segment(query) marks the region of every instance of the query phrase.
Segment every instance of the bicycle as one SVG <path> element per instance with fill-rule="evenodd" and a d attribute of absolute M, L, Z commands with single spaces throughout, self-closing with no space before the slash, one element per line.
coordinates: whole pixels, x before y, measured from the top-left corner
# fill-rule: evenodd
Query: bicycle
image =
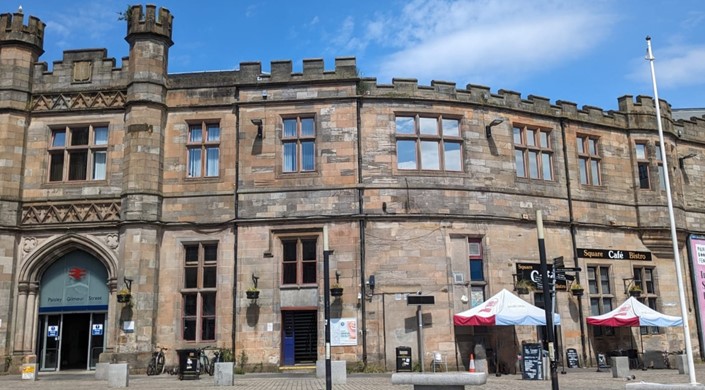
<path fill-rule="evenodd" d="M 152 352 L 152 356 L 149 362 L 147 369 L 147 375 L 150 376 L 155 375 L 159 375 L 163 373 L 165 368 L 165 358 L 164 351 L 168 350 L 168 348 L 158 346 L 155 348 L 159 348 L 159 351 Z"/>
<path fill-rule="evenodd" d="M 207 373 L 212 376 L 213 374 L 213 368 L 211 362 L 206 353 L 206 350 L 210 349 L 210 346 L 209 346 L 198 349 L 198 353 L 199 371 L 200 374 Z"/>
<path fill-rule="evenodd" d="M 199 370 L 201 374 L 206 373 L 213 377 L 215 368 L 215 363 L 221 362 L 221 354 L 219 349 L 213 349 L 209 346 L 199 349 Z M 209 358 L 206 352 L 210 350 L 213 351 L 213 358 Z"/>

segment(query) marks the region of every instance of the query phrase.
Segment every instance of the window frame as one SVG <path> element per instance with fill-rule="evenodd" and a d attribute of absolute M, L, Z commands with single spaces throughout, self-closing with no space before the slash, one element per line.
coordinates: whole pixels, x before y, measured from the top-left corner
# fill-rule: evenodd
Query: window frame
<path fill-rule="evenodd" d="M 191 342 L 196 343 L 206 341 L 215 341 L 217 337 L 217 290 L 218 260 L 220 256 L 219 245 L 218 241 L 202 241 L 198 242 L 182 242 L 183 256 L 183 277 L 181 283 L 182 308 L 181 313 L 181 339 L 185 342 Z M 195 314 L 187 314 L 187 297 L 195 297 Z M 187 321 L 195 322 L 195 326 L 193 339 L 187 338 Z M 196 286 L 189 286 L 189 269 L 196 269 Z M 206 301 L 209 297 L 212 301 L 212 313 L 205 313 Z M 206 284 L 206 270 L 212 268 L 211 283 Z M 212 330 L 207 333 L 204 324 L 208 319 L 212 324 Z M 195 246 L 196 252 L 195 262 L 190 255 Z M 212 254 L 216 257 L 213 259 L 206 257 Z M 207 334 L 211 334 L 212 338 L 208 338 Z"/>
<path fill-rule="evenodd" d="M 220 177 L 221 173 L 221 151 L 222 129 L 218 120 L 203 120 L 201 121 L 187 121 L 188 126 L 186 144 L 186 175 L 187 179 L 210 179 Z M 218 156 L 216 160 L 215 174 L 210 174 L 210 169 L 208 154 L 208 150 L 217 150 Z M 200 154 L 198 173 L 193 172 L 191 153 L 198 150 Z M 200 141 L 192 141 L 192 132 L 198 129 L 201 131 Z M 209 140 L 212 128 L 218 128 L 218 134 L 217 140 Z"/>
<path fill-rule="evenodd" d="M 470 297 L 469 304 L 472 308 L 474 302 L 481 303 L 485 301 L 486 297 L 487 273 L 485 269 L 486 263 L 484 260 L 484 249 L 482 243 L 482 238 L 472 237 L 467 238 L 468 270 L 468 276 Z M 476 278 L 473 272 L 473 263 L 479 263 L 481 274 L 481 278 Z M 482 300 L 478 302 L 474 299 L 475 293 L 482 294 Z M 472 249 L 474 245 L 478 250 L 474 253 Z"/>
<path fill-rule="evenodd" d="M 461 173 L 465 172 L 464 161 L 464 140 L 462 136 L 462 117 L 455 115 L 434 114 L 426 113 L 411 113 L 401 112 L 395 114 L 394 125 L 396 168 L 397 172 L 434 172 Z M 400 151 L 407 151 L 400 147 L 400 143 L 413 143 L 414 168 L 403 167 L 400 162 Z M 436 148 L 433 159 L 425 167 L 424 150 L 424 145 L 435 144 Z M 412 119 L 413 128 L 411 132 L 400 132 L 400 118 Z M 456 134 L 446 134 L 445 122 L 455 122 Z M 425 124 L 429 120 L 435 121 L 435 132 L 431 133 L 427 132 Z M 455 150 L 458 154 L 455 167 L 449 167 L 451 161 L 449 157 Z M 449 149 L 448 145 L 455 145 L 453 150 Z"/>
<path fill-rule="evenodd" d="M 654 310 L 658 311 L 657 303 L 659 298 L 657 293 L 656 278 L 655 276 L 656 268 L 652 266 L 633 266 L 633 284 L 637 286 L 642 290 L 641 294 L 637 299 L 642 303 Z M 661 334 L 661 328 L 656 326 L 651 327 L 647 326 L 640 326 L 640 332 L 642 335 L 655 334 Z"/>
<path fill-rule="evenodd" d="M 281 287 L 317 287 L 319 275 L 318 265 L 323 249 L 318 247 L 322 245 L 322 239 L 320 235 L 312 234 L 299 234 L 297 235 L 286 235 L 280 236 L 281 253 L 282 255 L 280 263 L 281 271 Z M 286 245 L 291 242 L 295 242 L 295 261 L 286 261 L 287 254 Z M 290 271 L 287 270 L 287 265 L 294 263 L 295 277 L 295 282 L 289 282 Z M 312 248 L 308 248 L 308 253 L 316 255 L 314 259 L 304 259 L 306 249 L 305 245 L 312 245 Z M 312 269 L 313 275 L 308 274 Z M 314 266 L 310 268 L 305 267 L 312 265 Z M 303 243 L 308 241 L 308 244 Z"/>
<path fill-rule="evenodd" d="M 590 306 L 590 315 L 599 315 L 607 313 L 614 309 L 614 295 L 610 277 L 611 269 L 611 265 L 597 264 L 592 264 L 587 266 L 588 295 Z M 615 332 L 612 327 L 604 326 L 593 326 L 593 335 L 597 337 L 604 336 L 614 336 Z M 597 303 L 597 312 L 594 311 L 595 303 Z M 609 302 L 609 307 L 605 307 L 605 302 Z"/>
<path fill-rule="evenodd" d="M 514 150 L 514 157 L 515 173 L 518 178 L 535 181 L 541 181 L 548 182 L 555 181 L 554 160 L 554 156 L 555 152 L 552 147 L 552 137 L 553 129 L 545 127 L 516 123 L 512 123 L 512 142 Z M 531 168 L 535 166 L 536 170 L 536 177 L 532 177 L 532 172 Z M 545 163 L 544 156 L 548 156 L 548 168 L 544 167 Z M 532 164 L 531 157 L 533 153 L 536 157 Z M 544 146 L 542 135 L 545 135 L 546 142 Z M 521 153 L 521 159 L 518 157 Z M 521 166 L 518 164 L 521 160 Z M 548 178 L 545 177 L 548 172 Z"/>
<path fill-rule="evenodd" d="M 576 149 L 578 157 L 578 168 L 579 172 L 578 179 L 581 185 L 598 187 L 603 185 L 603 182 L 601 172 L 601 165 L 602 158 L 600 152 L 600 137 L 586 134 L 578 134 L 576 137 Z M 597 178 L 594 177 L 593 168 L 593 163 L 596 163 Z M 594 148 L 591 147 L 591 142 L 594 142 Z"/>
<path fill-rule="evenodd" d="M 317 117 L 314 113 L 309 114 L 305 113 L 304 114 L 288 115 L 283 115 L 281 118 L 282 128 L 280 136 L 281 150 L 281 163 L 279 166 L 282 174 L 308 174 L 318 172 L 318 128 Z M 304 160 L 305 154 L 303 149 L 304 144 L 312 144 L 313 149 L 311 158 L 313 159 L 312 166 L 309 170 L 304 167 Z M 287 145 L 295 145 L 294 160 L 295 168 L 291 169 L 287 167 Z M 296 134 L 292 136 L 286 136 L 286 122 L 292 120 L 296 120 Z M 313 127 L 310 135 L 304 133 L 302 122 L 310 119 Z"/>
<path fill-rule="evenodd" d="M 46 179 L 48 183 L 75 183 L 98 182 L 106 181 L 109 173 L 108 167 L 109 161 L 108 154 L 110 142 L 110 129 L 109 124 L 103 123 L 81 124 L 49 127 L 49 142 L 47 148 L 48 162 Z M 104 130 L 104 142 L 100 143 L 97 140 L 98 129 Z M 79 131 L 86 131 L 85 143 L 73 143 L 76 142 L 83 142 L 78 135 Z M 61 145 L 56 145 L 58 134 L 63 134 L 63 140 Z M 95 177 L 99 170 L 97 164 L 102 164 L 102 177 Z M 74 158 L 78 158 L 82 154 L 86 154 L 83 160 L 76 164 Z M 97 155 L 103 155 L 103 163 L 98 163 Z M 55 162 L 55 156 L 60 156 L 60 161 Z M 72 178 L 76 173 L 82 177 Z M 59 171 L 54 169 L 60 164 Z"/>
<path fill-rule="evenodd" d="M 657 170 L 659 178 L 659 189 L 662 191 L 666 191 L 665 171 L 663 163 L 664 151 L 659 142 L 655 146 L 654 160 L 655 160 L 657 166 Z"/>
<path fill-rule="evenodd" d="M 650 171 L 649 150 L 649 145 L 647 141 L 635 141 L 635 159 L 637 163 L 637 177 L 639 181 L 639 189 L 651 189 Z M 643 149 L 643 156 L 640 156 L 639 150 L 641 146 Z"/>

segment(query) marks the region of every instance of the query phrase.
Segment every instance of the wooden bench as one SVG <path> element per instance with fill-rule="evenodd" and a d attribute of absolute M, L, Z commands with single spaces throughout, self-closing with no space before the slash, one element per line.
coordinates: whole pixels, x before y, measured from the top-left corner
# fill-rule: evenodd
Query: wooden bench
<path fill-rule="evenodd" d="M 392 385 L 406 385 L 410 384 L 414 386 L 414 390 L 430 390 L 434 389 L 443 390 L 463 390 L 465 386 L 474 386 L 485 385 L 487 378 L 487 374 L 483 372 L 477 372 L 473 373 L 467 372 L 445 372 L 441 373 L 394 373 L 392 376 Z"/>

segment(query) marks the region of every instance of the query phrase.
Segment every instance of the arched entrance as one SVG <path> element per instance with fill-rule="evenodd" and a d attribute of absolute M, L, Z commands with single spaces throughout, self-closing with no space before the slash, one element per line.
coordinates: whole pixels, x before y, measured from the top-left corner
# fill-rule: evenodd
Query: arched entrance
<path fill-rule="evenodd" d="M 105 348 L 107 315 L 109 299 L 108 272 L 103 263 L 91 254 L 81 250 L 74 250 L 63 255 L 45 269 L 41 277 L 39 287 L 37 341 L 37 354 L 40 371 L 54 371 L 70 369 L 95 369 L 99 356 Z"/>

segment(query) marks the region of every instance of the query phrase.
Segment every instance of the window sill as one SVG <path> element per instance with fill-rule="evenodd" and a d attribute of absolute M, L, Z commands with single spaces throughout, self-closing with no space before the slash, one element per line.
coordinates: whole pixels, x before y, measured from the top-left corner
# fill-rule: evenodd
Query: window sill
<path fill-rule="evenodd" d="M 317 284 L 304 284 L 302 285 L 280 285 L 280 290 L 306 290 L 315 289 L 319 288 Z"/>

